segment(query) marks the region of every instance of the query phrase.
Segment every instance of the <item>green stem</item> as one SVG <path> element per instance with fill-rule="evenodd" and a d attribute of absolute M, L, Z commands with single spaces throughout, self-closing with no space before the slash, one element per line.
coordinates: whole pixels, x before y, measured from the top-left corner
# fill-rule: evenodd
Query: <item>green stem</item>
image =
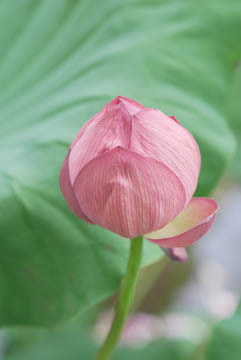
<path fill-rule="evenodd" d="M 126 274 L 123 280 L 122 286 L 120 292 L 115 316 L 110 330 L 104 343 L 97 354 L 94 360 L 107 360 L 110 356 L 118 342 L 119 338 L 130 308 L 132 301 L 140 268 L 141 261 L 142 257 L 142 252 L 143 240 L 142 236 L 131 240 L 130 251 Z"/>

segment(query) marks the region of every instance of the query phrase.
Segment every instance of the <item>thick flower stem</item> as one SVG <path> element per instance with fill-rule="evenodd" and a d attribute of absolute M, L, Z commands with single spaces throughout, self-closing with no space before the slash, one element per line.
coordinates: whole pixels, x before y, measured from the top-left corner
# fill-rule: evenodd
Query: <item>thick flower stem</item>
<path fill-rule="evenodd" d="M 97 354 L 94 360 L 105 360 L 109 359 L 118 341 L 132 302 L 133 296 L 135 289 L 140 267 L 142 256 L 143 239 L 142 236 L 131 240 L 129 257 L 126 274 L 123 281 L 120 291 L 116 312 L 111 328 L 107 337 L 104 343 Z"/>

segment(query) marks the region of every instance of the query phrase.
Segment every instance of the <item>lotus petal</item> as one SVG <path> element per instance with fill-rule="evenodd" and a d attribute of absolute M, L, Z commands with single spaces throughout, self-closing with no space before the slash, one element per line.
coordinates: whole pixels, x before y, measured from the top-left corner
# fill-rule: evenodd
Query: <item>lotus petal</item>
<path fill-rule="evenodd" d="M 149 157 L 157 160 L 169 167 L 179 178 L 185 187 L 186 195 L 186 204 L 189 202 L 197 186 L 201 160 L 199 148 L 195 140 L 189 131 L 180 125 L 177 121 L 158 110 L 152 109 L 145 109 L 133 116 L 133 125 L 130 149 L 131 150 L 143 156 Z"/>
<path fill-rule="evenodd" d="M 69 174 L 69 166 L 68 162 L 69 158 L 69 153 L 68 155 L 65 159 L 60 172 L 59 183 L 61 191 L 67 203 L 70 208 L 75 214 L 76 215 L 81 218 L 85 221 L 89 223 L 92 223 L 85 215 L 82 211 L 75 196 L 75 195 L 72 184 L 71 185 Z"/>
<path fill-rule="evenodd" d="M 218 205 L 214 199 L 208 198 L 204 198 L 198 197 L 192 199 L 182 212 L 171 222 L 168 225 L 161 229 L 145 235 L 146 238 L 152 242 L 168 248 L 179 248 L 186 247 L 190 245 L 200 239 L 209 229 L 213 223 L 218 209 Z"/>
<path fill-rule="evenodd" d="M 188 260 L 188 256 L 186 251 L 185 248 L 169 248 L 163 247 L 161 246 L 162 249 L 166 254 L 172 261 L 186 262 Z"/>
<path fill-rule="evenodd" d="M 124 237 L 133 238 L 153 230 L 164 226 L 172 220 L 183 208 L 186 201 L 185 192 L 182 184 L 174 173 L 169 168 L 157 161 L 142 156 L 120 147 L 118 147 L 110 151 L 97 157 L 89 162 L 80 172 L 76 179 L 74 186 L 76 197 L 83 212 L 93 222 L 103 227 Z M 170 194 L 175 194 L 175 196 L 170 196 Z"/>
<path fill-rule="evenodd" d="M 128 148 L 131 140 L 132 128 L 132 116 L 145 108 L 144 106 L 130 99 L 119 96 L 111 101 L 110 103 L 106 104 L 104 108 L 87 122 L 80 130 L 72 144 L 69 158 L 70 178 L 72 184 L 73 184 L 79 172 L 89 161 L 98 156 L 119 146 L 126 148 Z"/>

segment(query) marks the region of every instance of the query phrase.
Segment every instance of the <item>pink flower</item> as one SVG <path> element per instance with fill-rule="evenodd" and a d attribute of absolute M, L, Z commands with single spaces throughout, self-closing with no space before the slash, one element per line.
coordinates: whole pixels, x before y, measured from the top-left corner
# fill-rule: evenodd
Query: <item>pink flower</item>
<path fill-rule="evenodd" d="M 196 241 L 207 232 L 214 220 L 218 207 L 214 199 L 206 198 L 192 198 L 197 185 L 201 162 L 199 148 L 194 138 L 174 117 L 170 117 L 156 109 L 148 108 L 130 99 L 119 96 L 109 103 L 82 127 L 73 142 L 61 169 L 60 178 L 60 188 L 69 206 L 76 215 L 88 223 L 97 224 L 124 237 L 133 238 L 145 234 L 147 239 L 164 247 L 168 253 L 185 261 L 185 253 L 181 250 L 175 249 L 186 247 Z"/>

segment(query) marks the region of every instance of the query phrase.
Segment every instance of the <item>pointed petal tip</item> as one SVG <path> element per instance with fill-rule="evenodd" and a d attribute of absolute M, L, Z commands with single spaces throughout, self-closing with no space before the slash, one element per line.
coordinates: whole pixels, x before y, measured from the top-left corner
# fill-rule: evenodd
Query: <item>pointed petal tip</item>
<path fill-rule="evenodd" d="M 169 119 L 170 118 L 179 124 L 180 124 L 180 123 L 175 116 L 169 115 Z"/>
<path fill-rule="evenodd" d="M 146 107 L 136 101 L 131 99 L 127 97 L 122 96 L 118 96 L 115 98 L 105 106 L 110 109 L 114 106 L 120 106 L 121 109 L 123 109 L 132 116 L 136 115 L 136 114 L 142 110 L 146 109 Z"/>
<path fill-rule="evenodd" d="M 129 101 L 132 100 L 128 98 L 120 95 L 119 95 L 113 100 L 115 100 L 120 103 L 121 102 L 125 101 Z"/>
<path fill-rule="evenodd" d="M 169 248 L 163 247 L 161 246 L 162 249 L 170 259 L 170 260 L 174 261 L 183 262 L 183 263 L 188 261 L 188 256 L 186 250 L 183 248 Z"/>

